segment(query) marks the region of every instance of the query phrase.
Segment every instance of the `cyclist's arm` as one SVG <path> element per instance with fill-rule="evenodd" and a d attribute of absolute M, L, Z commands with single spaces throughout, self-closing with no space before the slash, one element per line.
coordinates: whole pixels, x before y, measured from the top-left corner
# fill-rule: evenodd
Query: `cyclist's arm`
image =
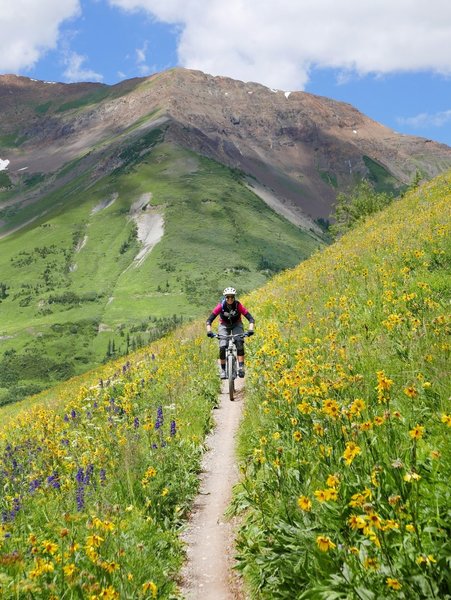
<path fill-rule="evenodd" d="M 238 311 L 248 320 L 249 324 L 249 330 L 253 331 L 254 329 L 255 320 L 249 311 L 240 303 L 238 303 Z"/>
<path fill-rule="evenodd" d="M 212 323 L 216 318 L 217 317 L 221 310 L 221 304 L 218 304 L 213 310 L 206 322 L 207 332 L 209 332 L 213 329 L 211 327 Z"/>

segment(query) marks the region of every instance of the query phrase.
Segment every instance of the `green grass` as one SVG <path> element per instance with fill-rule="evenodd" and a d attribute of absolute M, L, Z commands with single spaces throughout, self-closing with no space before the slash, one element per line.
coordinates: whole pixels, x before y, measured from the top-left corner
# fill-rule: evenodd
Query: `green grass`
<path fill-rule="evenodd" d="M 398 195 L 405 190 L 407 186 L 401 185 L 399 181 L 381 164 L 367 156 L 363 155 L 363 160 L 369 172 L 369 179 L 373 182 L 376 192 L 384 192 L 396 195 Z"/>
<path fill-rule="evenodd" d="M 12 186 L 11 181 L 7 172 L 5 171 L 0 171 L 0 189 L 3 188 L 8 188 Z"/>
<path fill-rule="evenodd" d="M 337 179 L 335 175 L 328 172 L 327 171 L 319 170 L 319 174 L 321 178 L 326 184 L 331 186 L 336 189 L 338 188 L 338 184 Z"/>

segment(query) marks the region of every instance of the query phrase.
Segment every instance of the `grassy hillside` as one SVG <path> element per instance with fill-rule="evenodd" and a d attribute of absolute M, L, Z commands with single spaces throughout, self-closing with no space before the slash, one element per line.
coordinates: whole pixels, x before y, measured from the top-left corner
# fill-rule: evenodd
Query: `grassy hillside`
<path fill-rule="evenodd" d="M 234 508 L 244 519 L 239 541 L 240 564 L 255 598 L 449 598 L 449 511 L 450 449 L 447 438 L 451 421 L 447 306 L 449 299 L 449 210 L 451 173 L 412 193 L 329 248 L 243 299 L 257 317 L 257 334 L 248 343 L 248 376 L 246 380 L 246 413 L 240 437 L 243 482 L 235 492 Z M 0 587 L 3 598 L 177 598 L 176 577 L 184 555 L 177 535 L 196 489 L 200 455 L 219 385 L 215 367 L 216 345 L 205 337 L 203 319 L 183 327 L 144 350 L 87 375 L 58 386 L 58 395 L 47 394 L 0 410 L 0 511 Z"/>
<path fill-rule="evenodd" d="M 261 285 L 274 273 L 299 263 L 323 243 L 310 232 L 301 231 L 275 213 L 243 185 L 238 174 L 218 164 L 169 144 L 158 143 L 157 131 L 122 149 L 125 162 L 111 175 L 92 183 L 90 172 L 82 174 L 58 191 L 51 194 L 38 204 L 13 216 L 26 222 L 33 212 L 46 211 L 45 215 L 0 242 L 0 403 L 10 402 L 93 367 L 105 360 L 119 356 L 147 343 L 184 321 L 208 312 L 223 287 L 231 282 L 244 292 Z M 141 263 L 135 260 L 142 246 L 132 214 L 138 219 L 162 218 L 164 236 Z"/>
<path fill-rule="evenodd" d="M 299 267 L 276 278 L 246 299 L 258 322 L 258 341 L 252 345 L 252 372 L 246 383 L 246 415 L 241 429 L 240 448 L 244 480 L 235 496 L 235 510 L 245 517 L 239 541 L 240 567 L 250 583 L 255 598 L 313 599 L 450 598 L 450 493 L 451 459 L 449 437 L 451 418 L 449 365 L 450 229 L 451 173 L 411 194 Z"/>
<path fill-rule="evenodd" d="M 200 328 L 186 327 L 142 353 L 128 356 L 127 360 L 110 364 L 91 376 L 90 384 L 81 377 L 59 387 L 57 398 L 49 393 L 37 403 L 29 399 L 19 404 L 0 409 L 2 428 L 0 432 L 0 484 L 3 491 L 0 500 L 0 594 L 2 598 L 174 598 L 175 578 L 183 558 L 178 532 L 198 485 L 197 477 L 204 437 L 210 426 L 210 411 L 216 400 L 217 383 L 208 346 L 194 342 Z"/>

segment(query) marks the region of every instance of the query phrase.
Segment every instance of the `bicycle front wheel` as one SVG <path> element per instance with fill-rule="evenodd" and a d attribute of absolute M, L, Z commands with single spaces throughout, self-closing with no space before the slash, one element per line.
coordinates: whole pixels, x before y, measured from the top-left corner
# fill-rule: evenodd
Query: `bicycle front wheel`
<path fill-rule="evenodd" d="M 228 359 L 227 367 L 228 375 L 229 397 L 232 402 L 234 399 L 234 394 L 235 390 L 234 385 L 234 378 L 235 356 L 231 355 L 227 357 L 229 358 Z"/>

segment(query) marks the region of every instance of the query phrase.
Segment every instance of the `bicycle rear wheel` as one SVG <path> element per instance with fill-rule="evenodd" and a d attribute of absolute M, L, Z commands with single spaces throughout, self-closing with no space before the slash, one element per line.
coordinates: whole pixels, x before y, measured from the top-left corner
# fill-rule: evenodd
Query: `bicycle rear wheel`
<path fill-rule="evenodd" d="M 234 385 L 234 380 L 235 372 L 234 374 L 235 361 L 235 357 L 231 354 L 228 358 L 227 369 L 228 373 L 228 377 L 229 397 L 232 402 L 234 399 L 234 394 L 235 390 Z"/>

